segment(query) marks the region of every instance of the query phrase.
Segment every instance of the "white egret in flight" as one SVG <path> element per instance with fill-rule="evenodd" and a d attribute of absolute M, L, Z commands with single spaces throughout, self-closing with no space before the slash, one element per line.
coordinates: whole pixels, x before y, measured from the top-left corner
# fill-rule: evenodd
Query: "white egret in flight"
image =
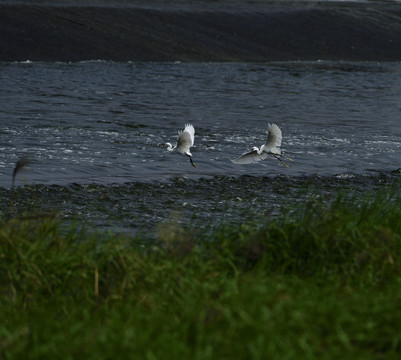
<path fill-rule="evenodd" d="M 272 156 L 279 160 L 282 164 L 288 167 L 288 165 L 281 160 L 282 153 L 280 148 L 282 140 L 282 132 L 280 128 L 275 124 L 268 124 L 267 134 L 268 134 L 266 142 L 259 148 L 255 146 L 250 152 L 245 153 L 236 159 L 232 160 L 233 163 L 238 164 L 247 164 L 254 163 Z M 292 159 L 286 158 L 284 159 L 292 161 Z"/>
<path fill-rule="evenodd" d="M 171 152 L 177 152 L 188 156 L 192 165 L 196 168 L 196 166 L 192 160 L 192 155 L 189 149 L 193 146 L 194 142 L 195 129 L 194 129 L 193 125 L 189 124 L 186 124 L 184 130 L 182 131 L 178 131 L 178 137 L 177 144 L 173 147 L 171 143 L 168 142 L 164 144 L 167 146 L 167 150 Z"/>

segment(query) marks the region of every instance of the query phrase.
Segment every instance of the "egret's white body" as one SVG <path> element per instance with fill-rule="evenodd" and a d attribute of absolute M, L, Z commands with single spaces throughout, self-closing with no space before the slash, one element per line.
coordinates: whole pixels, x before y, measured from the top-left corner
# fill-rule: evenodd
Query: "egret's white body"
<path fill-rule="evenodd" d="M 280 128 L 275 124 L 268 124 L 267 135 L 267 139 L 265 143 L 259 148 L 255 146 L 250 152 L 245 153 L 236 159 L 232 160 L 233 163 L 238 164 L 247 164 L 254 163 L 258 161 L 266 159 L 269 155 L 279 158 L 281 155 L 281 150 L 280 148 L 282 140 L 282 133 Z"/>
<path fill-rule="evenodd" d="M 189 124 L 186 124 L 183 131 L 178 131 L 178 138 L 177 143 L 174 147 L 172 144 L 168 142 L 165 145 L 167 146 L 167 150 L 171 152 L 177 152 L 184 155 L 187 155 L 190 159 L 191 164 L 195 167 L 196 167 L 192 160 L 192 154 L 189 149 L 193 146 L 194 142 L 195 129 L 194 129 L 193 125 Z"/>

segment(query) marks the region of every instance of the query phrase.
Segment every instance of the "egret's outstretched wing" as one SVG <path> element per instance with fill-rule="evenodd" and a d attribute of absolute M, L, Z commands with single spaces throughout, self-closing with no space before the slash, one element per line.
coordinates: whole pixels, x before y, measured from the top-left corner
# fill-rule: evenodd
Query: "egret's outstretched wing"
<path fill-rule="evenodd" d="M 193 146 L 194 142 L 194 138 L 195 130 L 193 126 L 189 124 L 186 124 L 184 130 L 182 131 L 178 131 L 179 136 L 178 137 L 177 146 L 177 150 L 181 152 L 185 152 L 189 151 L 190 147 Z"/>
<path fill-rule="evenodd" d="M 265 146 L 265 151 L 269 152 L 270 150 L 274 153 L 276 153 L 277 152 L 273 150 L 279 150 L 274 148 L 278 148 L 281 146 L 282 140 L 282 132 L 280 128 L 275 124 L 268 124 L 268 133 L 267 140 Z"/>
<path fill-rule="evenodd" d="M 191 146 L 193 146 L 194 142 L 195 129 L 194 128 L 192 124 L 186 124 L 184 129 L 184 133 L 185 132 L 189 133 L 191 140 Z"/>
<path fill-rule="evenodd" d="M 245 153 L 239 157 L 233 160 L 230 160 L 235 164 L 248 164 L 257 162 L 266 158 L 268 155 L 264 153 L 260 154 L 258 154 L 257 150 L 252 150 L 252 151 Z"/>

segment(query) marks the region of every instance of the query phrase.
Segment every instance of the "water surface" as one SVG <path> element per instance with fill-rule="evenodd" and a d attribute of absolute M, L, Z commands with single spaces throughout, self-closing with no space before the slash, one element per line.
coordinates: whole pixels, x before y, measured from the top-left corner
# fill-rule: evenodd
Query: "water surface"
<path fill-rule="evenodd" d="M 280 206 L 282 202 L 291 203 L 292 190 L 321 178 L 326 185 L 348 179 L 362 191 L 375 188 L 384 176 L 387 184 L 399 172 L 401 147 L 400 97 L 401 89 L 401 63 L 313 62 L 234 63 L 124 63 L 92 61 L 76 63 L 0 63 L 1 126 L 0 135 L 0 184 L 6 205 L 13 166 L 20 157 L 26 155 L 36 161 L 19 175 L 16 183 L 25 194 L 21 200 L 20 210 L 29 206 L 29 198 L 41 199 L 30 206 L 61 209 L 68 216 L 80 215 L 106 226 L 111 218 L 114 225 L 139 229 L 142 225 L 151 228 L 170 215 L 170 209 L 183 209 L 186 222 L 194 214 L 212 224 L 217 220 L 236 221 Z M 255 146 L 263 144 L 268 123 L 278 123 L 283 133 L 282 148 L 293 161 L 288 169 L 274 158 L 252 165 L 236 165 L 229 161 Z M 192 123 L 196 130 L 193 158 L 198 168 L 193 168 L 186 157 L 168 153 L 162 145 L 165 141 L 175 142 L 177 132 L 187 123 Z M 285 192 L 280 192 L 280 185 L 284 183 Z"/>

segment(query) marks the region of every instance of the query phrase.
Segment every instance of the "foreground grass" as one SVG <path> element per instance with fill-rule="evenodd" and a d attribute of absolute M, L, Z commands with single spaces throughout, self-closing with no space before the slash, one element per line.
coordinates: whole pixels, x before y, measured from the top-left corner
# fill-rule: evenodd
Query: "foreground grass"
<path fill-rule="evenodd" d="M 310 203 L 301 214 L 278 220 L 266 220 L 233 228 L 223 227 L 211 236 L 183 228 L 176 222 L 160 225 L 158 242 L 145 247 L 141 246 L 134 239 L 108 234 L 101 236 L 72 228 L 66 232 L 55 218 L 21 218 L 2 222 L 0 229 L 0 358 L 41 359 L 45 358 L 74 359 L 138 358 L 149 359 L 398 359 L 401 352 L 401 202 L 382 195 L 359 204 L 339 198 L 330 205 Z"/>

